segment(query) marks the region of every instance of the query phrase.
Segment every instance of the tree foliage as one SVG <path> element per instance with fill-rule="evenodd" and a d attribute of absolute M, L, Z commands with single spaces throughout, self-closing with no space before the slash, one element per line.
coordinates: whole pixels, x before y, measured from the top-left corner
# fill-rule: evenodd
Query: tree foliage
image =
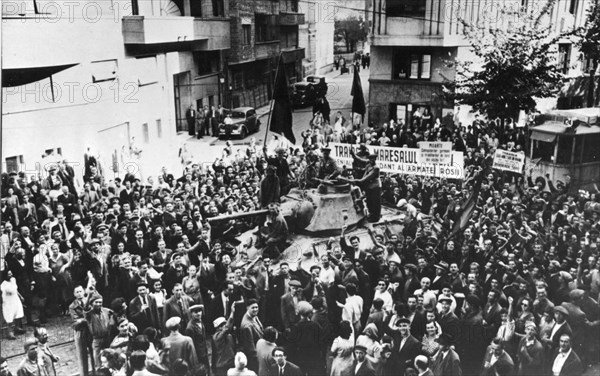
<path fill-rule="evenodd" d="M 536 107 L 535 98 L 544 98 L 554 96 L 560 89 L 564 78 L 557 64 L 556 42 L 565 35 L 552 35 L 550 23 L 545 22 L 556 0 L 548 0 L 543 9 L 538 13 L 522 12 L 508 28 L 504 25 L 493 28 L 486 28 L 462 20 L 464 33 L 476 58 L 475 60 L 453 62 L 456 68 L 455 80 L 444 85 L 444 94 L 446 98 L 460 104 L 471 105 L 474 110 L 492 117 L 516 116 L 521 109 L 529 113 L 534 111 Z"/>
<path fill-rule="evenodd" d="M 340 20 L 335 20 L 334 26 L 335 34 L 335 41 L 339 42 L 344 40 L 347 52 L 353 52 L 356 50 L 356 46 L 359 41 L 365 41 L 368 34 L 368 25 L 363 21 L 362 17 L 351 16 Z"/>
<path fill-rule="evenodd" d="M 587 101 L 587 107 L 592 107 L 597 103 L 595 92 L 595 72 L 600 61 L 600 0 L 594 0 L 589 9 L 588 10 L 586 21 L 583 27 L 577 30 L 576 34 L 578 38 L 577 45 L 580 50 L 583 54 L 584 58 L 590 59 L 589 74 L 589 83 Z"/>

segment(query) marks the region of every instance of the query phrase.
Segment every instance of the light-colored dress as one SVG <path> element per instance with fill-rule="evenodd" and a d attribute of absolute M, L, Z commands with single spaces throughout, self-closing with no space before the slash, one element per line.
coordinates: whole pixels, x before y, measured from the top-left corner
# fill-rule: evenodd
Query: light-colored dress
<path fill-rule="evenodd" d="M 330 376 L 353 376 L 354 372 L 354 358 L 353 354 L 354 350 L 354 338 L 346 339 L 337 336 L 332 345 L 331 350 L 334 356 L 332 363 Z"/>
<path fill-rule="evenodd" d="M 13 276 L 9 281 L 3 281 L 0 286 L 0 289 L 2 293 L 2 313 L 5 321 L 10 324 L 16 319 L 19 319 L 24 317 L 23 307 L 20 299 L 18 295 L 18 289 L 16 280 Z"/>

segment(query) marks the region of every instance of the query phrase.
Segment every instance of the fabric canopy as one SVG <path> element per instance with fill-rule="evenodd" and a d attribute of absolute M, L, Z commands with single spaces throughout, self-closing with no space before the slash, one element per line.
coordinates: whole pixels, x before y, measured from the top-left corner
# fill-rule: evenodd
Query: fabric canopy
<path fill-rule="evenodd" d="M 531 135 L 531 139 L 544 142 L 554 142 L 556 139 L 556 134 L 554 134 L 539 132 L 533 131 Z"/>

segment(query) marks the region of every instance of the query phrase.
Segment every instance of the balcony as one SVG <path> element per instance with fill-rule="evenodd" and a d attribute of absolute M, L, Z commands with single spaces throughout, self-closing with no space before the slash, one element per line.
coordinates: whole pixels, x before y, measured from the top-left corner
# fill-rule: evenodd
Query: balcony
<path fill-rule="evenodd" d="M 297 61 L 302 60 L 305 56 L 305 48 L 291 47 L 287 48 L 282 46 L 281 50 L 284 62 L 284 63 L 288 63 Z"/>
<path fill-rule="evenodd" d="M 281 26 L 294 26 L 301 25 L 305 23 L 305 15 L 301 13 L 285 12 L 280 12 L 278 16 L 278 24 Z"/>
<path fill-rule="evenodd" d="M 255 43 L 255 59 L 261 59 L 278 56 L 280 52 L 280 40 L 272 40 L 274 41 L 263 42 L 259 42 Z"/>
<path fill-rule="evenodd" d="M 225 18 L 165 17 L 125 16 L 122 21 L 124 42 L 130 50 L 140 49 L 140 53 L 155 52 L 163 52 L 187 50 L 201 51 L 206 50 L 218 50 L 230 48 L 230 20 Z"/>

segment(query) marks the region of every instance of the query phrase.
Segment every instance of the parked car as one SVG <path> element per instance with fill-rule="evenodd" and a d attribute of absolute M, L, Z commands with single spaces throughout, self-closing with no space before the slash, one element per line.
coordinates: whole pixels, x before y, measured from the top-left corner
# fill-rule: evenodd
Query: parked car
<path fill-rule="evenodd" d="M 226 119 L 223 123 L 219 124 L 219 138 L 229 138 L 232 136 L 238 136 L 243 139 L 249 134 L 259 131 L 260 126 L 260 122 L 254 108 L 248 107 L 241 107 L 231 110 L 226 110 Z M 228 124 L 227 117 L 230 113 L 231 117 L 231 124 Z"/>
<path fill-rule="evenodd" d="M 315 75 L 310 75 L 306 77 L 306 82 L 308 82 L 315 86 L 316 94 L 317 97 L 323 97 L 327 94 L 328 88 L 328 87 L 325 76 Z"/>
<path fill-rule="evenodd" d="M 309 82 L 299 82 L 293 84 L 291 88 L 291 99 L 294 107 L 302 107 L 312 105 L 314 104 L 317 98 L 316 94 L 316 90 L 313 84 Z"/>

